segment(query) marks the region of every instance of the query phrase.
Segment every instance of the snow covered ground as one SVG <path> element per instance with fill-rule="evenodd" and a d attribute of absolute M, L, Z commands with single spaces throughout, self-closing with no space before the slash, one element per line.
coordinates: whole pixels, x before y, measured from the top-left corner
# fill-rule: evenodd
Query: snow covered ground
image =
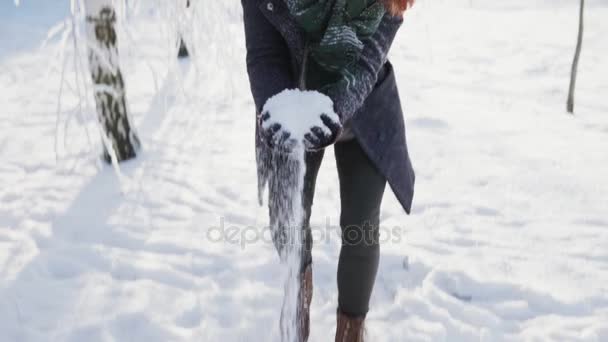
<path fill-rule="evenodd" d="M 110 167 L 98 168 L 94 152 L 99 144 L 90 112 L 83 118 L 65 111 L 56 117 L 61 61 L 56 56 L 57 40 L 39 48 L 50 27 L 67 16 L 68 1 L 24 0 L 17 10 L 11 0 L 1 0 L 0 17 L 0 341 L 277 341 L 282 272 L 267 235 L 262 235 L 267 213 L 257 205 L 253 148 L 253 106 L 247 84 L 239 3 L 202 1 L 209 9 L 193 20 L 198 25 L 190 36 L 195 53 L 192 63 L 174 63 L 164 27 L 143 14 L 132 19 L 130 43 L 121 49 L 130 107 L 145 148 L 140 158 L 122 166 L 122 184 Z M 405 106 L 409 142 L 418 177 L 413 215 L 407 217 L 388 191 L 381 216 L 385 240 L 368 326 L 370 341 L 608 341 L 608 53 L 608 2 L 589 2 L 577 93 L 576 117 L 565 114 L 565 101 L 577 23 L 577 1 L 421 0 L 408 16 L 391 52 Z M 329 150 L 320 173 L 312 222 L 315 229 L 315 290 L 312 312 L 312 341 L 331 341 L 337 300 L 335 278 L 339 240 L 336 233 L 339 211 L 338 186 L 333 153 Z M 73 86 L 64 92 L 65 109 L 76 104 Z M 84 126 L 89 129 L 92 145 L 87 142 Z M 68 74 L 68 84 L 74 85 L 74 74 Z"/>

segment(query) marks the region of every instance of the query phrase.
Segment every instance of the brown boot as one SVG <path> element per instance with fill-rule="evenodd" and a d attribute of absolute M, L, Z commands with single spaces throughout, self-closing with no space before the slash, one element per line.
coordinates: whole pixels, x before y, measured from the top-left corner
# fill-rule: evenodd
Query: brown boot
<path fill-rule="evenodd" d="M 352 317 L 347 315 L 343 313 L 338 309 L 337 314 L 337 325 L 336 329 L 335 342 L 364 342 L 364 323 L 365 317 Z"/>
<path fill-rule="evenodd" d="M 310 308 L 312 300 L 313 290 L 312 264 L 307 266 L 301 275 L 300 292 L 299 291 L 298 302 L 299 303 L 298 310 L 298 316 L 300 328 L 300 341 L 305 342 L 307 341 L 309 336 L 310 330 Z"/>

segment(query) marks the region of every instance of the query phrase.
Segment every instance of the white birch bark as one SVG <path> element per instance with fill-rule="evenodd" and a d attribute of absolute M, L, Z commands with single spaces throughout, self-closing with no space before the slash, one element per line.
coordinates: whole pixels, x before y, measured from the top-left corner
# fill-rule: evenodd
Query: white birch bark
<path fill-rule="evenodd" d="M 89 66 L 94 85 L 94 94 L 98 118 L 109 143 L 105 144 L 104 157 L 108 163 L 111 159 L 108 149 L 112 149 L 118 162 L 134 158 L 140 146 L 140 142 L 130 123 L 127 109 L 124 82 L 119 64 L 115 26 L 116 20 L 116 14 L 111 0 L 85 0 L 86 23 L 87 33 Z"/>

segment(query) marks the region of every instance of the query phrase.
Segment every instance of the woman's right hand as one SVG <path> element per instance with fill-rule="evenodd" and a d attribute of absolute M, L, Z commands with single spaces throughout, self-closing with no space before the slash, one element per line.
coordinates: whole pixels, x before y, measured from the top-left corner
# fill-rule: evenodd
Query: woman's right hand
<path fill-rule="evenodd" d="M 270 112 L 266 111 L 259 115 L 258 123 L 260 127 L 259 133 L 260 132 L 262 140 L 269 148 L 285 153 L 291 153 L 298 143 L 296 139 L 292 138 L 292 133 L 285 129 L 281 123 L 272 121 Z"/>

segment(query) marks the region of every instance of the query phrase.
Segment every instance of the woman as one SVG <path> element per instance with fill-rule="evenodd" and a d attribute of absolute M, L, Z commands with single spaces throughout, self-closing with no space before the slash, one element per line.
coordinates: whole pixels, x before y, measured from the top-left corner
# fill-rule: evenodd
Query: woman
<path fill-rule="evenodd" d="M 251 88 L 259 119 L 256 137 L 256 146 L 260 191 L 268 183 L 271 226 L 281 226 L 280 206 L 286 197 L 284 177 L 290 176 L 281 171 L 290 161 L 285 155 L 298 141 L 295 132 L 305 127 L 303 143 L 306 147 L 306 170 L 302 202 L 305 210 L 300 299 L 300 341 L 307 341 L 309 329 L 309 307 L 312 296 L 312 241 L 309 222 L 316 178 L 325 147 L 334 144 L 340 186 L 342 243 L 337 274 L 338 295 L 336 341 L 362 341 L 364 322 L 379 263 L 379 216 L 381 202 L 387 180 L 406 212 L 410 212 L 413 194 L 414 174 L 407 149 L 403 116 L 393 69 L 386 56 L 397 31 L 403 20 L 402 15 L 414 0 L 241 0 L 243 6 L 247 51 L 247 65 Z M 319 110 L 316 105 L 298 113 L 295 126 L 292 120 L 285 120 L 290 114 L 288 109 L 283 110 L 276 103 L 293 101 L 295 95 L 303 103 L 330 103 L 334 110 Z M 274 240 L 280 252 L 282 247 L 279 232 Z M 295 88 L 313 90 L 299 93 Z"/>

